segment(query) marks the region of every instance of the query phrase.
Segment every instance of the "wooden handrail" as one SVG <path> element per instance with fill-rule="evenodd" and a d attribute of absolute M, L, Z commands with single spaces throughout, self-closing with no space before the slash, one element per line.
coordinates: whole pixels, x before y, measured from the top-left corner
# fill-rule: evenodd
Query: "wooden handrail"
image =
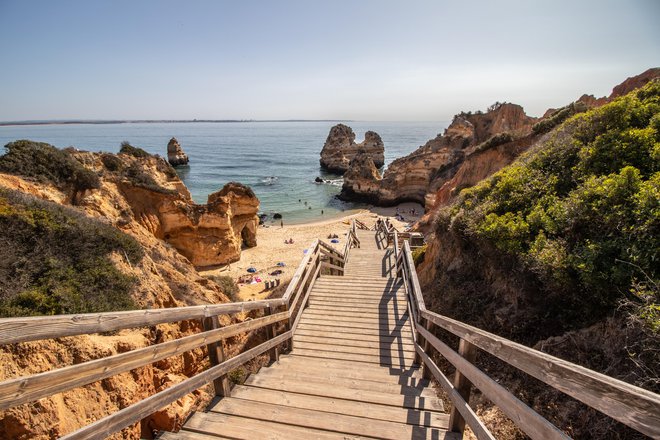
<path fill-rule="evenodd" d="M 255 330 L 288 318 L 288 312 L 283 312 L 240 323 L 162 343 L 122 353 L 115 355 L 65 367 L 30 376 L 11 379 L 0 383 L 0 410 L 5 409 L 88 384 L 183 353 L 217 341 L 249 331 Z"/>
<path fill-rule="evenodd" d="M 121 312 L 0 319 L 0 344 L 6 344 L 148 326 L 170 322 L 197 319 L 204 321 L 205 331 L 178 339 L 34 375 L 10 379 L 0 383 L 0 409 L 9 408 L 69 390 L 205 346 L 209 346 L 212 366 L 207 370 L 72 433 L 64 438 L 97 438 L 107 436 L 124 428 L 209 382 L 216 382 L 216 393 L 229 396 L 230 388 L 219 382 L 230 370 L 267 351 L 271 351 L 271 359 L 276 360 L 278 356 L 277 346 L 292 339 L 313 286 L 324 266 L 342 274 L 351 247 L 360 243 L 354 233 L 348 239 L 346 253 L 341 252 L 319 239 L 312 243 L 297 269 L 282 298 L 267 300 L 162 309 L 138 310 Z M 220 342 L 225 338 L 266 327 L 267 342 L 225 361 Z M 263 310 L 267 316 L 224 327 L 217 327 L 217 316 L 245 312 L 253 310 Z M 276 335 L 275 324 L 288 320 L 284 334 Z M 285 311 L 277 313 L 277 307 L 286 307 Z M 332 263 L 322 261 L 322 256 L 329 258 Z M 207 321 L 215 324 L 206 326 Z"/>
<path fill-rule="evenodd" d="M 660 438 L 660 395 L 514 342 L 456 320 L 427 310 L 417 276 L 409 243 L 405 241 L 399 254 L 395 249 L 396 266 L 399 276 L 403 279 L 408 299 L 411 303 L 411 316 L 415 324 L 415 346 L 418 358 L 445 389 L 454 404 L 451 419 L 459 418 L 467 422 L 479 439 L 492 437 L 465 407 L 466 398 L 459 393 L 457 386 L 464 377 L 475 386 L 504 412 L 524 431 L 532 438 L 567 438 L 564 434 L 502 387 L 460 354 L 453 350 L 433 334 L 432 327 L 437 326 L 459 337 L 462 343 L 484 350 L 516 368 L 620 422 L 650 437 Z M 456 376 L 452 385 L 431 359 L 430 348 L 438 352 L 456 367 Z M 394 233 L 394 243 L 398 246 L 398 234 Z M 457 425 L 462 432 L 461 423 L 454 425 L 450 420 L 450 428 Z"/>
<path fill-rule="evenodd" d="M 281 306 L 286 304 L 286 297 L 277 299 L 170 308 L 97 313 L 28 317 L 10 318 L 0 318 L 0 345 L 38 340 L 112 331 L 129 328 L 144 327 L 164 323 L 251 311 L 265 309 L 271 306 Z"/>

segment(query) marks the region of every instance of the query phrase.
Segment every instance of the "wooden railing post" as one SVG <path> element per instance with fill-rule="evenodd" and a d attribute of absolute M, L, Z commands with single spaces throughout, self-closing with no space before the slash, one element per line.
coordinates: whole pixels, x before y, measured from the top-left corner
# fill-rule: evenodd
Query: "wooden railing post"
<path fill-rule="evenodd" d="M 225 360 L 225 356 L 222 341 L 218 341 L 207 345 L 210 362 L 212 367 L 221 363 Z M 229 397 L 231 391 L 229 381 L 226 374 L 214 379 L 213 383 L 216 396 L 225 397 Z M 219 321 L 218 316 L 212 316 L 203 319 L 202 321 L 204 330 L 207 331 L 219 328 Z"/>
<path fill-rule="evenodd" d="M 430 349 L 431 345 L 430 345 L 429 341 L 424 338 L 424 341 L 422 345 L 423 350 L 430 358 L 431 356 Z M 432 380 L 433 376 L 429 368 L 425 366 L 423 369 L 423 377 L 428 380 Z M 429 319 L 425 319 L 425 324 L 424 326 L 427 331 L 432 332 L 434 325 Z"/>
<path fill-rule="evenodd" d="M 456 369 L 453 382 L 453 385 L 466 402 L 469 404 L 469 399 L 472 385 L 468 379 L 457 369 Z M 476 357 L 477 351 L 475 346 L 469 342 L 461 338 L 460 340 L 458 353 L 470 363 L 474 363 Z M 450 416 L 449 427 L 449 431 L 464 433 L 465 421 L 456 408 L 452 408 Z"/>
<path fill-rule="evenodd" d="M 270 340 L 277 336 L 276 322 L 266 327 L 267 339 Z M 279 359 L 279 350 L 278 346 L 274 346 L 274 347 L 270 349 L 269 353 L 271 362 L 277 362 Z M 265 314 L 266 316 L 271 315 L 277 311 L 272 307 L 270 306 L 266 309 Z"/>

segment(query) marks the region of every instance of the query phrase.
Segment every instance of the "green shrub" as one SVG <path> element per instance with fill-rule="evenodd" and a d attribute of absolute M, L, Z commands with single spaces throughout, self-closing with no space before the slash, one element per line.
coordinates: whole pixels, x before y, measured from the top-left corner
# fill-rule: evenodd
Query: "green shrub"
<path fill-rule="evenodd" d="M 438 232 L 453 231 L 477 246 L 486 243 L 508 258 L 513 257 L 527 270 L 537 276 L 540 287 L 557 301 L 555 310 L 561 310 L 577 324 L 598 319 L 613 310 L 620 298 L 627 295 L 634 280 L 645 274 L 655 283 L 660 275 L 660 139 L 660 81 L 654 81 L 641 89 L 599 108 L 573 116 L 557 128 L 543 144 L 483 182 L 460 193 L 457 203 L 437 217 Z M 561 109 L 551 117 L 555 122 L 568 118 L 567 114 L 579 110 Z M 652 304 L 646 308 L 650 317 L 656 310 Z M 618 260 L 631 264 L 616 264 Z"/>
<path fill-rule="evenodd" d="M 546 133 L 566 120 L 571 116 L 587 110 L 587 108 L 585 104 L 581 102 L 574 102 L 553 112 L 550 116 L 540 121 L 532 126 L 532 131 L 536 134 Z"/>
<path fill-rule="evenodd" d="M 128 141 L 122 141 L 120 148 L 120 153 L 130 155 L 137 158 L 146 158 L 152 156 L 148 152 L 138 147 L 134 147 Z"/>
<path fill-rule="evenodd" d="M 136 162 L 130 165 L 124 172 L 124 177 L 128 179 L 133 185 L 165 194 L 178 194 L 175 190 L 168 189 L 161 186 L 155 181 L 151 175 L 144 171 L 144 170 L 140 164 Z"/>
<path fill-rule="evenodd" d="M 494 135 L 487 140 L 475 147 L 475 152 L 481 152 L 498 146 L 507 143 L 514 141 L 514 137 L 511 133 L 505 132 L 499 133 Z"/>
<path fill-rule="evenodd" d="M 119 272 L 108 256 L 114 251 L 134 264 L 139 262 L 143 255 L 142 247 L 131 237 L 96 219 L 90 218 L 75 210 L 28 196 L 19 192 L 2 189 L 0 193 L 0 228 L 3 232 L 0 238 L 0 316 L 16 316 L 98 312 L 130 309 L 136 307 L 129 292 L 137 279 Z"/>
<path fill-rule="evenodd" d="M 243 367 L 242 366 L 230 371 L 228 375 L 228 378 L 232 383 L 237 384 L 243 384 L 247 378 L 248 374 L 247 370 Z"/>
<path fill-rule="evenodd" d="M 101 156 L 101 160 L 105 168 L 110 171 L 115 172 L 119 171 L 123 168 L 123 163 L 121 159 L 119 159 L 116 155 L 107 153 Z"/>
<path fill-rule="evenodd" d="M 232 277 L 216 275 L 215 276 L 208 277 L 213 280 L 230 299 L 235 302 L 240 301 L 240 299 L 238 295 L 239 291 L 239 287 L 238 286 Z"/>
<path fill-rule="evenodd" d="M 100 187 L 100 181 L 96 173 L 86 168 L 73 157 L 68 151 L 58 149 L 48 144 L 26 140 L 19 140 L 5 145 L 6 153 L 0 157 L 0 171 L 34 179 L 40 182 L 53 184 L 57 186 L 70 186 L 76 191 L 83 191 L 89 189 L 95 189 Z"/>
<path fill-rule="evenodd" d="M 425 244 L 422 246 L 412 250 L 412 255 L 414 263 L 416 267 L 420 265 L 424 260 L 425 254 L 427 249 L 427 245 Z"/>

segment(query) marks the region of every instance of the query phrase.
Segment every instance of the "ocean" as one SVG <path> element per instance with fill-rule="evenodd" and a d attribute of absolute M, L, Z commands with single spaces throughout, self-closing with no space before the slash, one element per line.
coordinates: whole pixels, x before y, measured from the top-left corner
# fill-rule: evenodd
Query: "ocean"
<path fill-rule="evenodd" d="M 118 152 L 122 141 L 126 141 L 151 153 L 167 157 L 167 144 L 171 137 L 176 137 L 190 160 L 189 166 L 176 168 L 179 175 L 189 189 L 196 203 L 206 203 L 207 195 L 218 190 L 227 182 L 237 181 L 252 187 L 261 202 L 261 212 L 268 214 L 281 213 L 285 223 L 299 223 L 323 219 L 346 210 L 361 208 L 366 205 L 342 202 L 335 198 L 341 187 L 341 177 L 321 170 L 319 164 L 320 152 L 331 127 L 339 122 L 320 121 L 288 122 L 224 122 L 83 124 L 0 126 L 0 146 L 19 139 L 29 139 L 48 143 L 61 148 L 72 146 L 82 150 L 95 151 Z M 352 127 L 356 135 L 356 142 L 362 142 L 366 131 L 373 130 L 381 136 L 385 145 L 385 167 L 396 158 L 409 154 L 448 127 L 448 121 L 436 122 L 343 122 Z M 332 183 L 317 184 L 314 179 L 318 176 Z"/>

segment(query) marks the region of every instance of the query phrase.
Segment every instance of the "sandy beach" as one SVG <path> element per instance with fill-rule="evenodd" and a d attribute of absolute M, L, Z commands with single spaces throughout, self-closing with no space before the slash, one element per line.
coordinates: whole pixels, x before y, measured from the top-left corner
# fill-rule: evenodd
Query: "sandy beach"
<path fill-rule="evenodd" d="M 247 269 L 253 267 L 258 271 L 252 275 L 262 282 L 247 284 L 239 283 L 239 296 L 241 300 L 262 299 L 269 295 L 270 291 L 265 290 L 265 281 L 279 279 L 280 285 L 288 283 L 299 265 L 306 249 L 319 237 L 338 249 L 343 250 L 351 219 L 356 218 L 371 227 L 379 217 L 388 218 L 401 232 L 420 218 L 424 211 L 421 205 L 414 203 L 404 203 L 397 206 L 385 208 L 377 207 L 357 211 L 342 217 L 301 224 L 268 225 L 260 226 L 257 235 L 257 247 L 242 250 L 240 260 L 223 267 L 199 271 L 202 276 L 218 275 L 229 276 L 237 282 L 241 276 L 248 275 Z M 330 243 L 329 234 L 337 234 L 339 243 Z M 395 219 L 397 208 L 406 221 Z M 284 244 L 288 239 L 293 239 L 293 244 Z M 269 275 L 280 269 L 282 273 L 275 275 Z M 415 215 L 411 214 L 411 209 L 415 209 Z M 277 265 L 284 262 L 284 266 Z"/>

